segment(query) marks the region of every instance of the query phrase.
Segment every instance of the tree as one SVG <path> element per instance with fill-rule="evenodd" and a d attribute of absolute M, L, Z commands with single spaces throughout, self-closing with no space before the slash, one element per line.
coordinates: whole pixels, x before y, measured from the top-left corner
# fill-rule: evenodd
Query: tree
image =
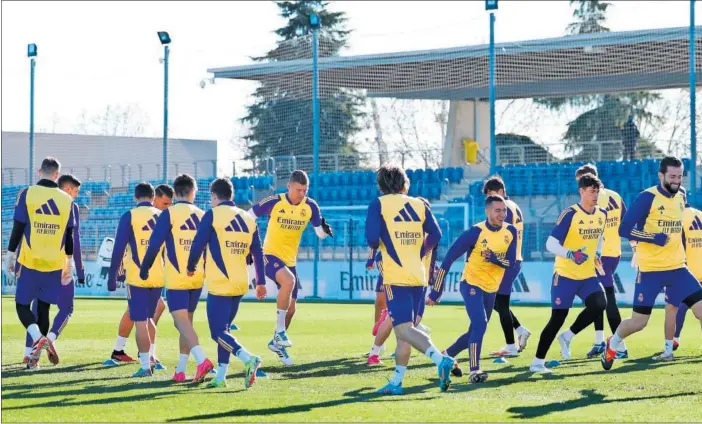
<path fill-rule="evenodd" d="M 245 137 L 248 147 L 247 158 L 256 162 L 262 158 L 293 155 L 311 155 L 313 151 L 313 123 L 311 74 L 293 72 L 282 76 L 278 75 L 263 80 L 253 95 L 255 102 L 247 108 L 247 114 L 241 121 L 251 129 Z M 286 25 L 274 31 L 280 38 L 276 47 L 264 56 L 251 58 L 258 62 L 272 62 L 305 59 L 312 59 L 312 29 L 309 23 L 310 14 L 315 13 L 320 17 L 321 25 L 319 32 L 319 58 L 337 55 L 348 43 L 349 30 L 345 28 L 346 18 L 344 12 L 331 12 L 326 9 L 328 2 L 317 0 L 302 0 L 294 2 L 289 1 L 277 2 L 281 16 L 287 20 Z M 345 163 L 346 167 L 358 164 L 357 152 L 352 142 L 353 136 L 361 130 L 360 120 L 365 116 L 362 110 L 365 98 L 351 90 L 336 88 L 324 83 L 323 76 L 320 72 L 320 154 L 348 154 L 353 164 Z M 323 169 L 335 159 L 326 157 L 320 164 Z M 298 167 L 307 168 L 307 162 L 298 161 Z"/>
<path fill-rule="evenodd" d="M 651 106 L 661 98 L 661 94 L 643 91 L 638 92 L 611 94 L 596 94 L 568 97 L 534 99 L 535 103 L 548 109 L 562 111 L 566 106 L 584 111 L 567 125 L 567 129 L 563 137 L 566 143 L 566 150 L 573 152 L 573 160 L 591 160 L 600 158 L 600 148 L 595 142 L 619 141 L 621 137 L 621 126 L 631 114 L 639 126 L 651 124 L 655 126 L 663 122 L 663 117 L 651 112 Z M 596 0 L 570 0 L 571 6 L 576 6 L 573 13 L 574 21 L 566 27 L 569 34 L 582 34 L 611 31 L 605 26 L 606 12 L 612 3 Z M 601 146 L 601 160 L 615 160 L 621 158 L 621 145 L 617 143 L 608 143 Z"/>
<path fill-rule="evenodd" d="M 135 137 L 144 135 L 145 128 L 148 124 L 148 116 L 143 112 L 139 106 L 130 104 L 125 107 L 118 105 L 108 105 L 103 113 L 87 116 L 85 109 L 78 119 L 78 123 L 75 129 L 76 133 L 81 134 Z"/>

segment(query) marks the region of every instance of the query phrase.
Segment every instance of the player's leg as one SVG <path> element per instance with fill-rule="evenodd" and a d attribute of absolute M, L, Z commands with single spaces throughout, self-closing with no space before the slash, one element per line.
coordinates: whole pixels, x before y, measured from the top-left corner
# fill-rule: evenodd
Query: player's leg
<path fill-rule="evenodd" d="M 154 318 L 149 322 L 149 328 L 152 344 L 150 348 L 150 355 L 152 363 L 156 365 L 157 369 L 161 368 L 161 364 L 156 353 L 156 328 L 161 317 L 166 307 L 166 305 L 163 297 L 160 293 L 158 299 L 156 306 L 154 314 Z"/>
<path fill-rule="evenodd" d="M 162 288 L 150 288 L 148 292 L 148 297 L 149 315 L 150 319 L 147 322 L 147 328 L 149 332 L 150 345 L 149 349 L 150 365 L 156 370 L 165 370 L 166 368 L 157 357 L 156 351 L 157 326 L 154 319 L 159 302 L 162 301 Z"/>
<path fill-rule="evenodd" d="M 564 323 L 567 317 L 578 288 L 577 281 L 558 276 L 555 272 L 552 279 L 551 294 L 551 305 L 552 309 L 550 318 L 543 330 L 540 337 L 535 357 L 530 366 L 530 371 L 541 373 L 549 373 L 552 371 L 545 366 L 545 359 L 550 347 Z"/>
<path fill-rule="evenodd" d="M 131 319 L 129 312 L 128 306 L 123 314 L 118 327 L 118 333 L 111 357 L 111 359 L 117 362 L 134 362 L 137 361 L 125 353 L 126 344 L 131 334 L 131 332 L 134 326 L 134 322 Z"/>
<path fill-rule="evenodd" d="M 375 308 L 374 313 L 374 323 L 379 321 L 383 310 L 387 308 L 385 296 L 381 284 L 380 288 L 376 287 L 376 292 L 374 308 Z"/>
<path fill-rule="evenodd" d="M 39 304 L 38 306 L 39 284 L 43 283 L 41 282 L 39 272 L 20 266 L 17 275 L 17 284 L 15 296 L 16 311 L 20 321 L 27 331 L 32 340 L 32 349 L 29 356 L 27 367 L 32 369 L 36 367 L 42 351 L 48 349 L 48 340 L 42 333 L 40 329 L 38 316 L 32 313 L 31 304 L 34 299 L 37 304 L 37 315 Z"/>
<path fill-rule="evenodd" d="M 488 318 L 488 310 L 491 314 L 494 304 L 495 298 L 493 294 L 486 293 L 478 287 L 466 284 L 468 292 L 468 296 L 463 298 L 470 322 L 470 334 L 468 339 L 469 353 L 470 378 L 471 383 L 480 383 L 487 381 L 488 375 L 480 369 L 480 358 L 483 339 L 487 328 Z"/>
<path fill-rule="evenodd" d="M 381 362 L 379 358 L 381 354 L 382 348 L 389 337 L 392 331 L 393 327 L 392 320 L 387 319 L 382 322 L 378 328 L 374 341 L 374 343 L 370 351 L 367 362 L 367 365 L 371 365 L 380 364 Z"/>
<path fill-rule="evenodd" d="M 48 337 L 54 342 L 60 335 L 65 328 L 74 310 L 74 299 L 75 287 L 72 280 L 71 283 L 61 287 L 57 304 L 58 312 L 54 318 L 52 326 L 49 332 Z"/>
<path fill-rule="evenodd" d="M 674 343 L 673 350 L 677 350 L 679 346 L 680 342 L 680 337 L 681 331 L 684 325 L 686 315 L 689 308 L 686 304 L 682 303 L 679 307 L 675 317 L 676 327 L 674 335 Z"/>
<path fill-rule="evenodd" d="M 563 359 L 567 360 L 571 359 L 570 344 L 574 336 L 591 324 L 598 316 L 603 314 L 606 307 L 606 298 L 602 287 L 596 278 L 581 281 L 577 294 L 583 301 L 585 308 L 580 313 L 573 324 L 564 332 L 558 338 Z"/>
<path fill-rule="evenodd" d="M 505 271 L 496 295 L 494 305 L 494 310 L 498 313 L 506 344 L 504 348 L 491 353 L 491 355 L 500 357 L 504 356 L 511 357 L 517 356 L 519 349 L 515 341 L 513 315 L 510 310 L 509 305 L 511 293 L 514 281 L 519 273 L 522 266 L 518 262 L 515 266 L 511 267 Z"/>
<path fill-rule="evenodd" d="M 136 377 L 146 377 L 152 375 L 149 352 L 151 344 L 150 335 L 148 327 L 148 323 L 152 318 L 153 311 L 149 304 L 150 302 L 150 289 L 127 284 L 127 294 L 130 318 L 134 322 L 136 343 L 138 350 L 138 356 L 140 364 L 140 370 L 133 375 Z"/>
<path fill-rule="evenodd" d="M 274 281 L 278 287 L 276 319 L 276 326 L 273 339 L 274 345 L 286 348 L 292 346 L 292 342 L 288 338 L 286 330 L 286 323 L 294 289 L 297 289 L 297 280 L 294 273 L 277 257 L 270 255 L 265 255 L 265 272 L 266 276 Z"/>
<path fill-rule="evenodd" d="M 291 297 L 290 302 L 285 318 L 285 326 L 286 332 L 289 327 L 295 314 L 296 310 L 296 305 L 301 285 L 298 275 L 296 271 L 296 267 L 292 266 L 288 268 L 292 274 L 294 278 L 294 286 L 291 293 Z"/>
<path fill-rule="evenodd" d="M 665 350 L 662 354 L 653 358 L 655 360 L 672 360 L 675 333 L 677 325 L 678 305 L 683 305 L 690 309 L 698 320 L 702 323 L 702 287 L 686 267 L 674 272 L 675 276 L 671 280 L 671 284 L 666 287 L 666 304 Z"/>
<path fill-rule="evenodd" d="M 25 345 L 25 351 L 23 361 L 24 364 L 27 364 L 32 351 L 32 347 L 34 343 L 32 336 L 27 332 L 26 336 Z M 37 319 L 37 308 L 38 306 L 36 298 L 31 303 L 31 311 L 34 316 L 35 322 Z"/>
<path fill-rule="evenodd" d="M 166 308 L 166 302 L 163 297 L 164 296 L 160 296 L 157 305 L 153 321 L 157 325 L 162 315 Z"/>

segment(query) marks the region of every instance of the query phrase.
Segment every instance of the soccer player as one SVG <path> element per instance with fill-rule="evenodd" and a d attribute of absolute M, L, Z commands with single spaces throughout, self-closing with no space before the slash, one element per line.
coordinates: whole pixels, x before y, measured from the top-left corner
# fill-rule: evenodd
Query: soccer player
<path fill-rule="evenodd" d="M 377 393 L 398 395 L 403 393 L 402 382 L 409 360 L 412 346 L 424 354 L 437 365 L 441 391 L 446 391 L 451 383 L 450 372 L 454 365 L 454 359 L 440 353 L 427 334 L 415 328 L 414 323 L 421 304 L 424 300 L 426 282 L 426 271 L 422 258 L 440 241 L 441 231 L 433 215 L 421 200 L 404 195 L 409 187 L 409 179 L 401 168 L 391 165 L 383 165 L 377 173 L 377 183 L 382 196 L 374 200 L 369 206 L 366 222 L 366 237 L 369 247 L 373 249 L 380 249 L 383 259 L 383 282 L 387 298 L 389 314 L 397 340 L 397 346 L 395 354 L 396 367 L 392 379 Z"/>
<path fill-rule="evenodd" d="M 524 221 L 523 215 L 518 205 L 507 196 L 504 182 L 499 176 L 490 177 L 484 184 L 482 193 L 488 196 L 500 196 L 504 198 L 506 209 L 505 223 L 513 225 L 517 231 L 517 242 L 516 259 L 511 267 L 504 271 L 503 277 L 495 296 L 494 309 L 498 314 L 507 345 L 498 351 L 490 353 L 494 357 L 515 357 L 525 349 L 531 333 L 527 328 L 523 327 L 509 307 L 511 294 L 513 285 L 521 270 Z M 519 345 L 515 343 L 514 331 L 518 337 Z"/>
<path fill-rule="evenodd" d="M 598 278 L 604 289 L 607 302 L 606 309 L 607 320 L 613 334 L 621 321 L 621 316 L 616 301 L 614 286 L 614 276 L 621 257 L 621 239 L 618 233 L 622 218 L 626 212 L 626 206 L 619 194 L 613 190 L 601 187 L 598 199 L 598 206 L 607 211 L 607 219 L 604 233 L 600 260 L 604 274 L 598 274 Z M 604 313 L 597 316 L 594 322 L 595 334 L 595 342 L 590 351 L 586 354 L 587 358 L 592 358 L 601 355 L 605 347 L 604 330 Z M 587 173 L 598 176 L 597 168 L 592 164 L 586 164 L 576 170 L 575 176 L 576 181 L 583 175 Z M 628 352 L 623 342 L 619 349 L 619 358 L 628 358 Z M 634 251 L 636 246 L 631 246 Z"/>
<path fill-rule="evenodd" d="M 55 347 L 57 339 L 67 324 L 73 312 L 75 287 L 72 279 L 69 283 L 60 287 L 57 299 L 58 313 L 54 318 L 52 326 L 47 336 L 51 340 Z M 80 217 L 80 213 L 78 205 L 73 202 L 73 214 L 74 218 L 73 237 L 73 258 L 79 284 L 83 284 L 85 279 L 84 268 L 81 255 L 79 223 Z M 70 174 L 64 174 L 59 177 L 58 182 L 58 187 L 65 192 L 75 201 L 80 191 L 81 182 L 74 176 Z M 27 333 L 25 349 L 24 362 L 27 365 L 32 350 L 33 338 Z M 32 304 L 32 311 L 36 319 L 38 311 L 38 302 L 35 300 Z M 49 355 L 49 359 L 53 364 L 58 364 L 58 356 Z"/>
<path fill-rule="evenodd" d="M 309 185 L 309 178 L 303 170 L 297 170 L 292 172 L 287 185 L 288 193 L 270 196 L 253 206 L 249 213 L 253 218 L 269 216 L 268 226 L 263 246 L 265 275 L 278 285 L 277 306 L 277 319 L 273 339 L 268 343 L 268 348 L 277 355 L 284 365 L 292 365 L 292 360 L 286 349 L 292 346 L 292 342 L 286 334 L 295 313 L 296 303 L 301 285 L 296 272 L 297 255 L 302 235 L 310 220 L 317 236 L 322 239 L 333 235 L 332 229 L 321 215 L 317 203 L 307 196 Z M 257 297 L 262 298 L 266 295 L 265 280 L 260 280 L 256 288 Z"/>
<path fill-rule="evenodd" d="M 40 178 L 36 185 L 24 189 L 18 194 L 15 206 L 13 227 L 9 242 L 5 263 L 5 269 L 9 274 L 17 276 L 15 300 L 18 317 L 31 337 L 33 342 L 27 365 L 28 370 L 36 368 L 41 354 L 45 349 L 51 363 L 58 363 L 59 359 L 52 340 L 48 338 L 50 305 L 57 303 L 61 286 L 70 283 L 72 278 L 73 232 L 74 223 L 73 200 L 69 194 L 59 189 L 57 182 L 60 170 L 60 162 L 52 157 L 47 157 L 42 162 L 41 168 L 38 173 Z M 37 313 L 36 318 L 29 306 L 34 299 L 37 303 Z M 15 264 L 19 262 L 19 268 L 15 272 Z"/>
<path fill-rule="evenodd" d="M 682 241 L 685 248 L 687 266 L 695 278 L 702 284 L 702 261 L 698 260 L 702 257 L 702 211 L 691 207 L 687 202 L 685 208 L 683 215 Z M 685 319 L 686 314 L 689 308 L 685 303 L 681 303 L 677 311 L 667 305 L 666 310 L 666 320 L 665 324 L 666 338 L 666 347 L 662 355 L 657 358 L 660 360 L 669 361 L 674 359 L 672 352 L 678 349 L 680 342 L 680 335 Z M 670 333 L 674 334 L 672 342 L 672 350 L 668 349 Z M 672 326 L 675 322 L 675 328 L 673 333 Z"/>
<path fill-rule="evenodd" d="M 683 164 L 677 157 L 666 157 L 660 161 L 658 176 L 661 183 L 644 191 L 638 195 L 624 217 L 619 231 L 619 235 L 637 243 L 636 252 L 639 270 L 634 296 L 632 317 L 622 321 L 613 336 L 608 339 L 606 349 L 602 355 L 601 363 L 605 370 L 611 369 L 619 346 L 626 337 L 644 329 L 648 322 L 656 298 L 664 286 L 666 290 L 665 299 L 669 309 L 677 311 L 678 305 L 685 303 L 698 319 L 702 320 L 702 287 L 687 267 L 683 237 L 684 196 L 680 191 L 683 173 Z M 667 340 L 672 334 L 666 334 L 666 348 L 664 354 L 672 352 L 673 339 Z"/>
<path fill-rule="evenodd" d="M 111 359 L 116 362 L 130 363 L 135 361 L 132 357 L 125 353 L 124 349 L 135 323 L 131 320 L 128 307 L 120 321 L 118 329 L 118 335 L 111 355 Z M 157 308 L 153 320 L 149 322 L 150 337 L 153 343 L 150 348 L 150 360 L 156 369 L 165 369 L 156 356 L 156 348 L 155 339 L 156 333 L 155 329 L 166 306 L 163 297 L 159 297 Z M 174 193 L 173 188 L 166 184 L 161 184 L 156 187 L 153 205 L 162 212 L 171 206 Z M 122 267 L 118 272 L 117 281 L 124 281 L 124 270 Z"/>
<path fill-rule="evenodd" d="M 507 211 L 505 199 L 497 195 L 487 195 L 485 202 L 486 221 L 477 224 L 461 235 L 451 247 L 445 257 L 429 297 L 428 304 L 434 304 L 439 301 L 444 287 L 443 282 L 452 265 L 457 259 L 465 254 L 467 258 L 461 280 L 460 290 L 470 322 L 469 330 L 462 335 L 449 347 L 445 350 L 445 354 L 455 358 L 461 351 L 469 349 L 470 369 L 469 380 L 473 383 L 487 382 L 488 374 L 480 369 L 480 357 L 482 343 L 495 302 L 496 293 L 507 272 L 514 267 L 517 259 L 518 231 L 514 226 L 505 222 Z"/>
<path fill-rule="evenodd" d="M 602 184 L 598 177 L 591 174 L 583 174 L 578 181 L 580 202 L 562 212 L 547 241 L 546 247 L 548 251 L 556 255 L 551 290 L 552 314 L 541 334 L 535 357 L 530 367 L 530 371 L 538 373 L 550 373 L 551 369 L 545 367 L 545 358 L 552 343 L 565 321 L 576 295 L 583 301 L 585 308 L 578 316 L 570 328 L 558 337 L 563 358 L 570 359 L 570 343 L 573 337 L 593 322 L 606 306 L 606 298 L 602 287 L 597 277 L 597 268 L 602 268 L 596 255 L 600 248 L 607 218 L 607 212 L 596 205 Z"/>
<path fill-rule="evenodd" d="M 375 249 L 369 249 L 369 255 L 366 264 L 366 269 L 370 270 L 375 266 L 378 270 L 379 274 L 376 283 L 375 291 L 376 295 L 375 302 L 375 313 L 374 324 L 372 330 L 372 334 L 374 337 L 374 344 L 369 353 L 366 354 L 367 360 L 367 365 L 380 364 L 379 356 L 385 352 L 385 348 L 384 344 L 392 329 L 391 325 L 384 325 L 388 315 L 386 299 L 383 287 L 382 268 L 382 255 Z"/>
<path fill-rule="evenodd" d="M 373 333 L 375 337 L 373 346 L 367 356 L 367 365 L 378 365 L 382 363 L 379 358 L 385 351 L 384 344 L 392 332 L 392 320 L 387 320 L 387 309 L 383 309 L 383 314 L 380 319 L 373 328 Z M 425 267 L 428 286 L 432 286 L 434 279 L 436 268 L 437 245 L 421 259 Z M 422 302 L 418 309 L 414 323 L 415 328 L 427 334 L 430 334 L 430 329 L 421 323 L 425 308 L 426 302 Z M 383 289 L 382 266 L 381 256 L 379 253 L 376 257 L 379 271 L 379 282 L 376 291 L 379 289 L 385 297 L 384 287 Z M 430 203 L 422 197 L 418 197 L 430 211 L 431 208 Z M 421 298 L 426 299 L 426 289 Z"/>
<path fill-rule="evenodd" d="M 208 291 L 207 302 L 207 314 L 211 337 L 218 345 L 218 363 L 217 376 L 210 382 L 209 387 L 225 387 L 230 355 L 234 355 L 244 363 L 245 367 L 244 387 L 248 388 L 255 382 L 257 370 L 262 364 L 261 358 L 250 354 L 230 333 L 230 326 L 236 315 L 243 295 L 247 293 L 250 282 L 246 258 L 251 253 L 254 261 L 257 284 L 264 280 L 263 267 L 263 255 L 256 220 L 244 211 L 236 207 L 233 201 L 234 193 L 232 182 L 224 177 L 212 182 L 210 189 L 213 208 L 205 213 L 193 241 L 187 263 L 187 274 L 193 277 L 200 267 L 203 251 L 207 248 L 207 260 L 204 265 L 205 283 Z"/>
<path fill-rule="evenodd" d="M 151 268 L 149 274 L 148 279 L 144 280 L 140 277 L 140 266 L 143 261 L 151 235 L 161 211 L 153 206 L 154 194 L 154 189 L 151 184 L 143 182 L 136 185 L 134 195 L 137 206 L 124 214 L 118 224 L 107 283 L 109 291 L 116 291 L 116 278 L 118 270 L 122 263 L 126 274 L 126 283 L 129 314 L 135 325 L 139 360 L 141 367 L 133 376 L 138 377 L 151 377 L 152 373 L 150 349 L 155 337 L 155 326 L 152 322 L 163 287 L 163 264 L 162 260 L 157 260 Z M 153 327 L 153 337 L 150 331 L 149 326 Z"/>
<path fill-rule="evenodd" d="M 164 267 L 163 272 L 169 310 L 173 317 L 174 323 L 180 334 L 180 354 L 178 364 L 173 376 L 173 381 L 182 382 L 186 380 L 185 372 L 190 354 L 195 358 L 198 367 L 192 382 L 200 382 L 214 367 L 203 351 L 193 325 L 193 316 L 199 301 L 205 276 L 202 261 L 199 265 L 199 269 L 191 276 L 187 275 L 186 266 L 191 246 L 204 212 L 193 204 L 197 189 L 197 185 L 194 178 L 186 174 L 180 174 L 173 181 L 176 201 L 175 205 L 163 211 L 160 215 L 149 241 L 147 250 L 140 268 L 140 276 L 142 280 L 148 280 L 150 270 L 165 245 Z"/>

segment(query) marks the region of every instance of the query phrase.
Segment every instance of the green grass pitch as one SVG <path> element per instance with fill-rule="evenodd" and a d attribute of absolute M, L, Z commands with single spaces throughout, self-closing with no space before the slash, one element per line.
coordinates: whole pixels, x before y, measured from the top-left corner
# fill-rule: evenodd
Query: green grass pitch
<path fill-rule="evenodd" d="M 2 422 L 172 422 L 176 421 L 381 422 L 514 421 L 593 422 L 606 421 L 687 422 L 702 421 L 702 339 L 698 323 L 690 313 L 674 363 L 655 363 L 649 359 L 663 347 L 663 310 L 655 310 L 648 329 L 626 341 L 632 359 L 617 362 L 612 370 L 604 373 L 598 361 L 583 359 L 593 340 L 593 328 L 589 328 L 575 338 L 572 348 L 574 360 L 563 362 L 552 376 L 533 376 L 527 370 L 550 310 L 545 307 L 516 307 L 515 314 L 534 333 L 524 354 L 506 364 L 495 364 L 486 355 L 504 344 L 497 316 L 493 315 L 483 347 L 483 367 L 490 375 L 489 381 L 481 385 L 470 384 L 465 377 L 455 380 L 448 393 L 439 393 L 435 368 L 423 355 L 414 352 L 404 383 L 406 394 L 400 397 L 385 397 L 373 394 L 391 376 L 392 360 L 386 357 L 382 366 L 368 368 L 362 355 L 370 348 L 373 305 L 301 303 L 289 334 L 295 346 L 290 350 L 296 364 L 285 369 L 266 347 L 274 326 L 275 304 L 244 302 L 235 321 L 242 329 L 233 333 L 249 351 L 262 356 L 268 378 L 260 379 L 250 390 L 244 391 L 241 361 L 232 357 L 227 389 L 220 390 L 170 381 L 178 356 L 176 331 L 167 312 L 158 327 L 157 354 L 169 370 L 156 372 L 152 379 L 131 379 L 137 364 L 106 368 L 100 364 L 109 357 L 115 339 L 117 323 L 127 304 L 124 300 L 77 299 L 73 317 L 56 345 L 62 360 L 55 368 L 43 356 L 39 371 L 26 372 L 20 364 L 25 338 L 11 298 L 2 298 Z M 443 305 L 427 309 L 425 324 L 431 327 L 434 343 L 442 350 L 467 328 L 467 318 L 462 306 Z M 196 313 L 196 328 L 208 356 L 216 363 L 216 345 L 210 339 L 202 301 Z M 546 359 L 560 359 L 557 341 Z M 128 354 L 137 355 L 133 337 L 127 345 Z M 567 324 L 572 323 L 579 309 L 571 311 Z M 191 377 L 196 365 L 191 361 L 187 374 Z M 458 359 L 466 365 L 466 352 Z M 622 315 L 629 316 L 631 308 L 625 308 Z M 394 341 L 388 342 L 389 352 L 394 348 Z"/>

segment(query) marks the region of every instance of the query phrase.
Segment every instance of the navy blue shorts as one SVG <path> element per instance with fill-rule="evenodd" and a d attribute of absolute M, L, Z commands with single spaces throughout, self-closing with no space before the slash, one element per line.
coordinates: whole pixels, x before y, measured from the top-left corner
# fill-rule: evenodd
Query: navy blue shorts
<path fill-rule="evenodd" d="M 503 295 L 511 295 L 512 290 L 514 282 L 517 278 L 521 270 L 521 261 L 516 261 L 513 266 L 505 270 L 502 280 L 498 289 L 497 293 Z"/>
<path fill-rule="evenodd" d="M 605 273 L 604 275 L 598 275 L 598 278 L 603 287 L 614 287 L 614 276 L 617 268 L 620 261 L 620 257 L 601 257 L 602 267 Z"/>
<path fill-rule="evenodd" d="M 405 323 L 415 323 L 424 302 L 425 286 L 398 286 L 384 285 L 385 290 L 387 305 L 389 315 L 392 319 L 393 327 Z"/>
<path fill-rule="evenodd" d="M 74 304 L 75 290 L 74 282 L 72 280 L 69 284 L 65 285 L 61 285 L 58 292 L 57 305 L 60 310 L 67 310 L 73 308 Z"/>
<path fill-rule="evenodd" d="M 416 314 L 418 316 L 415 318 L 423 317 L 426 305 L 426 296 L 428 288 L 424 287 L 423 293 L 422 296 L 422 300 L 420 304 Z M 417 324 L 417 319 L 414 320 L 415 324 Z"/>
<path fill-rule="evenodd" d="M 189 313 L 194 313 L 197 307 L 202 290 L 202 288 L 196 289 L 168 289 L 166 293 L 166 298 L 168 306 L 170 312 L 187 309 Z"/>
<path fill-rule="evenodd" d="M 127 295 L 129 312 L 131 320 L 135 322 L 148 321 L 146 320 L 154 318 L 158 303 L 161 297 L 162 287 L 152 288 L 139 287 L 127 284 Z"/>
<path fill-rule="evenodd" d="M 296 271 L 296 266 L 287 266 L 282 260 L 277 257 L 273 255 L 264 255 L 264 268 L 265 276 L 275 282 L 278 288 L 280 288 L 280 284 L 276 280 L 276 273 L 282 268 L 288 268 L 294 276 L 296 281 L 295 286 L 292 291 L 292 298 L 297 300 L 299 291 L 302 289 L 300 281 Z"/>
<path fill-rule="evenodd" d="M 552 309 L 569 309 L 573 306 L 573 301 L 576 295 L 583 301 L 593 293 L 599 291 L 604 292 L 603 288 L 596 277 L 592 277 L 584 280 L 577 280 L 566 278 L 554 273 L 552 281 L 551 294 L 551 301 Z"/>
<path fill-rule="evenodd" d="M 650 307 L 654 306 L 656 298 L 665 286 L 665 302 L 677 307 L 689 296 L 698 291 L 702 290 L 702 287 L 686 266 L 675 270 L 646 272 L 639 272 L 635 286 L 633 306 L 637 306 Z"/>
<path fill-rule="evenodd" d="M 21 265 L 18 270 L 17 275 L 17 284 L 15 296 L 16 303 L 23 305 L 30 305 L 33 299 L 38 299 L 46 303 L 53 304 L 57 304 L 59 297 L 59 293 L 62 287 L 61 280 L 62 270 L 43 272 L 31 269 Z"/>
<path fill-rule="evenodd" d="M 230 329 L 230 326 L 237 314 L 242 296 L 223 296 L 208 294 L 206 307 L 209 327 L 212 335 L 218 334 L 221 331 L 229 333 Z"/>

